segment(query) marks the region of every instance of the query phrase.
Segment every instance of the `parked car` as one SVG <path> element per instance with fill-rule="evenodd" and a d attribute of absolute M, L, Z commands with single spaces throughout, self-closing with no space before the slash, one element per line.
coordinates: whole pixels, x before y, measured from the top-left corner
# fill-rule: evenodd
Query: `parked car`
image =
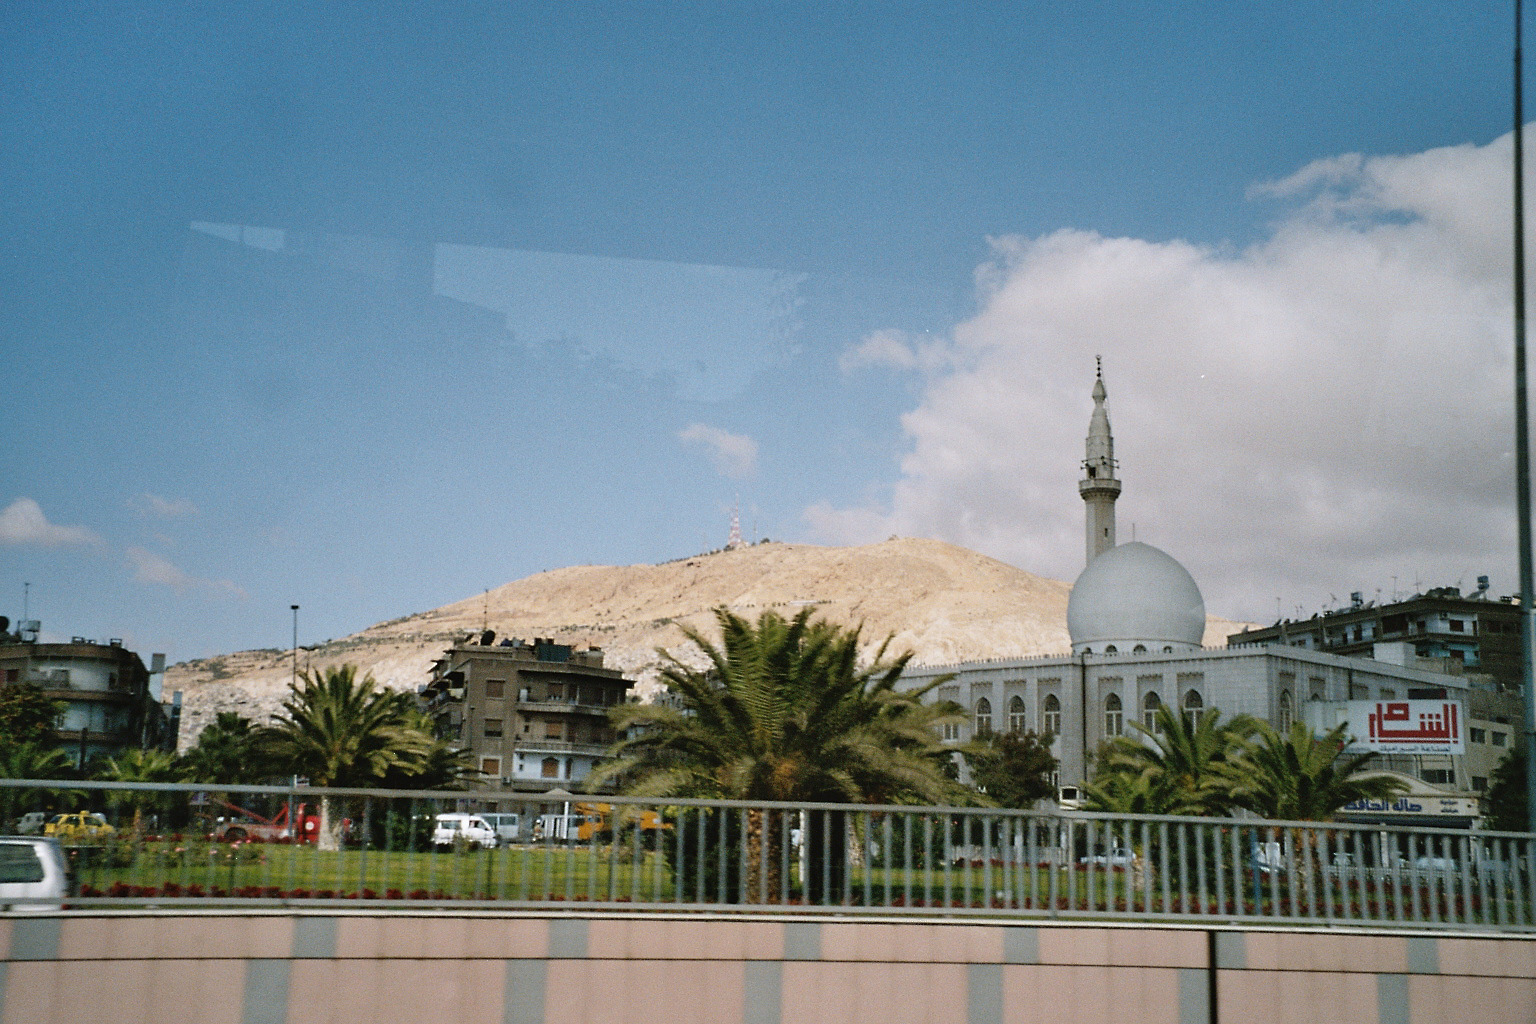
<path fill-rule="evenodd" d="M 36 811 L 23 814 L 17 821 L 15 830 L 18 835 L 36 835 L 40 833 L 48 817 L 45 812 Z"/>
<path fill-rule="evenodd" d="M 1114 867 L 1129 867 L 1135 863 L 1136 855 L 1132 850 L 1125 848 L 1114 848 L 1107 853 L 1081 857 L 1078 863 L 1082 865 L 1096 865 Z"/>
<path fill-rule="evenodd" d="M 457 841 L 483 848 L 495 848 L 498 844 L 497 832 L 480 816 L 466 813 L 442 813 L 435 816 L 435 826 L 432 841 L 435 846 L 451 846 Z"/>
<path fill-rule="evenodd" d="M 57 840 L 52 837 L 0 837 L 0 911 L 41 912 L 61 909 L 69 887 L 67 862 Z"/>
<path fill-rule="evenodd" d="M 1452 858 L 1447 857 L 1421 856 L 1414 861 L 1414 866 L 1420 873 L 1450 873 L 1458 870 L 1458 863 Z"/>
<path fill-rule="evenodd" d="M 110 837 L 116 831 L 100 813 L 82 811 L 55 815 L 43 826 L 43 835 L 57 838 L 62 841 L 74 842 L 100 840 Z"/>
<path fill-rule="evenodd" d="M 479 816 L 496 832 L 499 841 L 503 844 L 514 842 L 520 838 L 521 817 L 519 813 L 482 812 Z"/>

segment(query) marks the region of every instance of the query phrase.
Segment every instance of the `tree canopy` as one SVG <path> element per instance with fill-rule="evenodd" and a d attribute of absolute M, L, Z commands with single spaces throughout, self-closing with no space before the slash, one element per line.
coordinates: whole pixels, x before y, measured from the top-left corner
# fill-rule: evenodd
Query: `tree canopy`
<path fill-rule="evenodd" d="M 1187 815 L 1225 814 L 1233 805 L 1229 778 L 1220 768 L 1240 751 L 1242 739 L 1259 727 L 1255 719 L 1240 715 L 1223 725 L 1219 710 L 1212 709 L 1197 715 L 1176 713 L 1165 705 L 1158 707 L 1154 727 L 1149 729 L 1138 721 L 1130 724 L 1145 738 L 1120 737 L 1102 747 L 1097 771 L 1085 788 L 1090 809 L 1124 812 L 1127 800 L 1147 808 L 1140 813 Z"/>
<path fill-rule="evenodd" d="M 590 787 L 615 778 L 629 794 L 797 801 L 895 802 L 906 798 L 937 802 L 965 800 L 968 791 L 944 772 L 951 751 L 940 743 L 934 727 L 955 717 L 949 707 L 923 704 L 921 698 L 937 681 L 912 692 L 896 689 L 910 653 L 887 659 L 890 639 L 879 645 L 868 664 L 860 668 L 860 631 L 813 618 L 808 608 L 789 619 L 768 610 L 754 623 L 722 607 L 714 611 L 721 638 L 718 645 L 691 628 L 683 631 L 708 664 L 698 670 L 665 651 L 662 677 L 681 706 L 664 703 L 620 705 L 611 711 L 612 722 L 626 736 L 614 746 L 615 759 L 599 767 L 587 781 Z"/>
<path fill-rule="evenodd" d="M 267 764 L 259 742 L 260 732 L 251 721 L 235 712 L 226 711 L 217 713 L 215 720 L 199 734 L 196 745 L 182 757 L 182 773 L 188 781 L 215 784 L 252 783 L 274 773 L 273 767 Z"/>
<path fill-rule="evenodd" d="M 962 748 L 973 782 L 991 801 L 1004 808 L 1029 809 L 1039 800 L 1055 797 L 1055 788 L 1051 780 L 1060 762 L 1051 752 L 1051 736 L 1026 731 L 1022 733 L 989 733 Z"/>
<path fill-rule="evenodd" d="M 1391 776 L 1361 774 L 1376 756 L 1374 752 L 1345 755 L 1349 726 L 1344 722 L 1322 736 L 1316 736 L 1305 723 L 1294 723 L 1288 733 L 1282 735 L 1266 723 L 1259 722 L 1253 735 L 1243 742 L 1240 755 L 1223 768 L 1232 803 L 1271 820 L 1332 821 L 1342 806 L 1360 799 L 1383 799 L 1404 791 L 1406 786 Z"/>
<path fill-rule="evenodd" d="M 355 665 L 347 664 L 317 673 L 301 673 L 302 686 L 290 684 L 290 697 L 282 705 L 283 710 L 259 736 L 260 749 L 286 772 L 306 776 L 312 785 L 348 787 L 375 785 L 391 768 L 413 769 L 421 765 L 432 741 L 408 714 L 412 708 L 409 696 L 379 688 L 371 674 L 357 680 Z"/>

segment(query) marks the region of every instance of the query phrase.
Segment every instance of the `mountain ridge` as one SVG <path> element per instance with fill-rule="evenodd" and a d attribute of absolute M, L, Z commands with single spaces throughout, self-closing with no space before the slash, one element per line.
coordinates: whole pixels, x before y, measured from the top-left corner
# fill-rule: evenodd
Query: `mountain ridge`
<path fill-rule="evenodd" d="M 686 661 L 699 661 L 681 626 L 713 636 L 713 610 L 722 605 L 750 619 L 771 608 L 789 617 L 808 605 L 821 617 L 861 630 L 871 649 L 890 635 L 892 654 L 912 650 L 915 665 L 1036 656 L 1069 650 L 1065 610 L 1071 587 L 941 540 L 895 538 L 854 548 L 768 542 L 658 563 L 623 566 L 579 565 L 540 572 L 450 604 L 375 624 L 351 635 L 299 652 L 300 668 L 319 670 L 351 661 L 392 689 L 413 689 L 426 682 L 432 662 L 453 642 L 490 627 L 499 637 L 550 637 L 558 642 L 604 649 L 606 664 L 637 680 L 641 694 L 655 691 L 660 647 Z M 187 746 L 218 711 L 233 710 L 262 721 L 279 709 L 293 672 L 293 653 L 265 648 L 175 664 L 168 669 L 164 689 L 184 691 L 182 745 Z M 1205 642 L 1215 646 L 1245 624 L 1208 616 Z"/>

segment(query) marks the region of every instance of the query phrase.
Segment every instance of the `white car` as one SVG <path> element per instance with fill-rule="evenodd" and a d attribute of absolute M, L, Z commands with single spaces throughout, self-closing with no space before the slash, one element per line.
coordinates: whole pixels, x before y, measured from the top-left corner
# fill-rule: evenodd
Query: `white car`
<path fill-rule="evenodd" d="M 68 872 L 66 860 L 57 840 L 50 837 L 0 837 L 0 911 L 29 912 L 59 911 L 68 889 Z"/>
<path fill-rule="evenodd" d="M 457 841 L 482 848 L 495 848 L 498 844 L 497 832 L 479 815 L 464 813 L 443 813 L 436 815 L 432 843 L 437 846 L 453 846 Z"/>
<path fill-rule="evenodd" d="M 1135 863 L 1136 857 L 1134 852 L 1125 848 L 1114 848 L 1109 853 L 1083 857 L 1079 859 L 1079 864 L 1086 865 L 1101 865 L 1113 867 L 1129 867 Z"/>

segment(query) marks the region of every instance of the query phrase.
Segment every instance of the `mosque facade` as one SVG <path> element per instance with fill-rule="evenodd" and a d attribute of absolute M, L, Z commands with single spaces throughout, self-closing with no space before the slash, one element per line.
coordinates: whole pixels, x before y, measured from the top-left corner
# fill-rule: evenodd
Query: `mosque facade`
<path fill-rule="evenodd" d="M 1154 729 L 1157 710 L 1165 705 L 1187 716 L 1250 714 L 1285 732 L 1299 719 L 1321 728 L 1332 724 L 1348 701 L 1434 699 L 1466 702 L 1474 679 L 1412 666 L 1412 659 L 1343 656 L 1304 648 L 1251 645 L 1204 647 L 1205 605 L 1195 580 L 1175 558 L 1146 542 L 1115 543 L 1115 502 L 1121 490 L 1106 404 L 1107 395 L 1101 370 L 1096 376 L 1080 493 L 1085 505 L 1086 566 L 1074 584 L 1067 609 L 1071 654 L 912 667 L 903 676 L 914 687 L 951 673 L 955 677 L 929 692 L 933 700 L 951 700 L 968 710 L 968 722 L 945 737 L 958 743 L 988 732 L 1038 732 L 1052 735 L 1063 802 L 1069 806 L 1099 744 L 1116 737 L 1139 735 L 1133 721 Z M 1392 754 L 1378 763 L 1407 777 L 1419 797 L 1378 820 L 1466 827 L 1474 822 L 1477 806 L 1464 754 Z"/>

